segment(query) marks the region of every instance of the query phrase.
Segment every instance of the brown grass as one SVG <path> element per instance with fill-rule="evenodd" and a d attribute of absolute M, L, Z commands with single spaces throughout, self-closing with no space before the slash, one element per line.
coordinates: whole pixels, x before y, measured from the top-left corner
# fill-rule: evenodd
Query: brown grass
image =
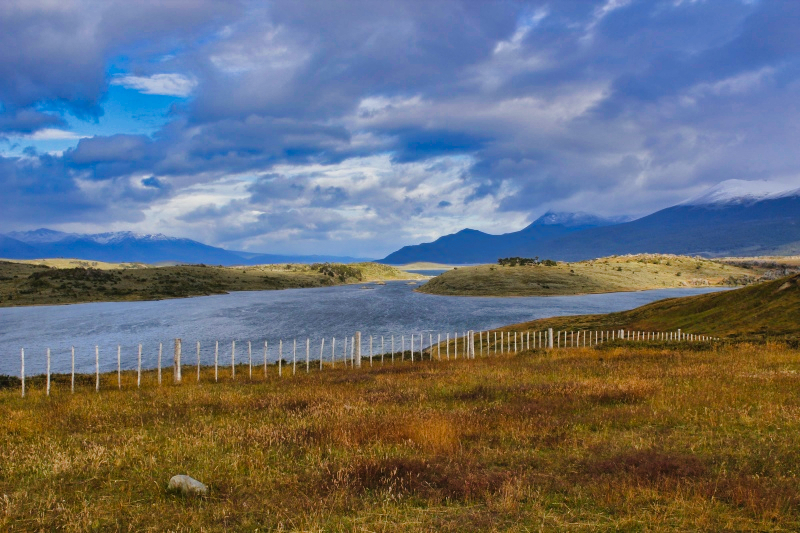
<path fill-rule="evenodd" d="M 541 352 L 446 362 L 399 362 L 356 371 L 340 367 L 278 378 L 275 366 L 248 381 L 245 368 L 238 369 L 236 382 L 226 374 L 215 384 L 212 369 L 203 369 L 201 384 L 187 368 L 183 385 L 172 385 L 170 372 L 159 389 L 154 372 L 145 373 L 141 390 L 136 388 L 135 373 L 123 373 L 122 391 L 117 390 L 115 374 L 102 375 L 101 393 L 94 393 L 92 380 L 79 380 L 75 395 L 70 394 L 68 380 L 57 380 L 48 399 L 37 377 L 23 400 L 17 388 L 0 389 L 0 529 L 12 531 L 75 531 L 98 530 L 150 531 L 359 530 L 369 531 L 606 530 L 797 530 L 800 526 L 800 486 L 796 465 L 800 463 L 800 352 L 778 343 L 728 345 L 696 352 L 690 345 L 651 348 L 626 346 Z M 184 498 L 165 491 L 170 476 L 187 473 L 211 486 L 208 498 Z"/>

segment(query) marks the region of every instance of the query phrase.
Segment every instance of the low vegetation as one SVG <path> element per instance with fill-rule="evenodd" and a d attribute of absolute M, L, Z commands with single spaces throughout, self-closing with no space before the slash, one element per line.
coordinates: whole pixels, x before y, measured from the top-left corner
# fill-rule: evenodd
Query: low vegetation
<path fill-rule="evenodd" d="M 628 311 L 607 314 L 560 317 L 538 320 L 501 329 L 514 330 L 539 330 L 551 327 L 558 330 L 606 330 L 673 331 L 679 329 L 687 333 L 732 338 L 786 339 L 795 340 L 800 339 L 800 273 L 734 290 L 687 297 L 662 300 Z"/>
<path fill-rule="evenodd" d="M 53 266 L 40 262 L 18 262 L 0 261 L 0 307 L 104 301 L 124 301 L 153 300 L 227 293 L 231 291 L 245 291 L 319 287 L 351 283 L 396 279 L 419 279 L 423 277 L 384 265 L 369 263 L 346 265 L 328 263 L 309 265 L 294 264 L 235 267 L 223 267 L 200 265 L 182 265 L 157 267 L 135 264 L 106 264 L 94 262 L 61 262 Z"/>
<path fill-rule="evenodd" d="M 100 394 L 93 392 L 93 376 L 79 380 L 75 395 L 69 393 L 68 376 L 57 376 L 51 398 L 44 397 L 41 380 L 31 382 L 27 398 L 20 398 L 18 388 L 0 390 L 0 529 L 7 531 L 72 531 L 105 530 L 146 531 L 362 530 L 366 531 L 699 530 L 799 530 L 800 518 L 797 465 L 800 460 L 800 351 L 775 343 L 696 346 L 678 343 L 651 347 L 609 344 L 599 348 L 527 352 L 469 360 L 386 364 L 356 371 L 340 366 L 279 378 L 273 365 L 266 380 L 259 370 L 251 382 L 241 367 L 234 383 L 227 375 L 214 384 L 212 369 L 204 369 L 200 385 L 187 368 L 184 384 L 157 386 L 154 373 L 145 373 L 141 390 L 136 388 L 135 374 L 124 373 L 121 392 L 116 389 L 116 375 L 103 375 Z M 175 474 L 188 474 L 211 486 L 207 498 L 186 498 L 166 491 L 168 479 Z"/>
<path fill-rule="evenodd" d="M 420 292 L 443 295 L 468 296 L 543 296 L 584 294 L 684 287 L 729 286 L 746 285 L 760 280 L 769 269 L 756 263 L 743 266 L 695 257 L 653 254 L 642 254 L 630 256 L 615 256 L 586 261 L 570 263 L 545 260 L 516 258 L 502 259 L 503 264 L 456 268 L 437 276 L 419 288 Z"/>

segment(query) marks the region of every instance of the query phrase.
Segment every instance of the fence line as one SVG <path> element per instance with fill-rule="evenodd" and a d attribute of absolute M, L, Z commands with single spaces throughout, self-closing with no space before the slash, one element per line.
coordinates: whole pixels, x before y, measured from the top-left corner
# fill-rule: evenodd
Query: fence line
<path fill-rule="evenodd" d="M 450 361 L 450 346 L 453 346 L 454 360 L 458 359 L 460 340 L 464 359 L 474 359 L 479 352 L 480 357 L 496 355 L 516 354 L 520 351 L 564 349 L 592 347 L 619 340 L 642 343 L 655 342 L 712 342 L 720 339 L 711 336 L 685 333 L 680 330 L 660 332 L 632 330 L 558 330 L 498 331 L 483 331 L 468 330 L 462 333 L 455 332 L 452 340 L 448 331 L 445 336 L 446 359 Z M 437 332 L 437 342 L 433 345 L 433 334 L 429 331 L 429 345 L 424 347 L 424 333 L 419 333 L 418 359 L 423 362 L 427 353 L 428 361 L 434 361 L 434 349 L 437 361 L 442 361 L 442 334 Z M 361 332 L 357 331 L 350 339 L 350 369 L 360 368 L 362 360 Z M 181 384 L 181 362 L 182 340 L 178 338 L 174 339 L 173 383 Z M 20 351 L 20 377 L 22 398 L 26 396 L 26 365 L 25 348 Z M 51 377 L 51 348 L 46 348 L 46 395 L 50 396 L 52 386 Z M 100 392 L 100 346 L 95 345 L 95 391 Z M 138 344 L 136 386 L 141 389 L 142 379 L 142 344 Z M 121 345 L 117 345 L 117 388 L 122 389 Z M 231 380 L 236 380 L 236 340 L 231 342 Z M 283 354 L 283 338 L 278 342 L 278 358 L 276 362 L 278 376 L 282 378 Z M 201 382 L 201 343 L 196 341 L 196 361 L 197 383 Z M 157 379 L 159 387 L 162 382 L 162 355 L 163 343 L 159 343 L 157 363 Z M 75 349 L 72 345 L 70 388 L 71 393 L 75 393 Z M 219 382 L 218 364 L 219 341 L 214 342 L 214 381 Z M 264 378 L 268 378 L 269 344 L 264 340 Z M 292 352 L 292 375 L 296 375 L 297 357 L 297 340 L 294 338 Z M 247 361 L 250 381 L 252 378 L 252 343 L 248 340 Z M 336 362 L 336 339 L 332 336 L 330 367 L 334 369 Z M 375 358 L 373 342 L 375 337 L 369 335 L 369 365 L 373 366 Z M 320 341 L 319 370 L 324 371 L 324 357 L 325 337 Z M 310 373 L 310 338 L 306 338 L 306 374 Z M 410 362 L 415 363 L 415 333 L 410 337 Z M 346 369 L 348 365 L 348 339 L 345 335 L 342 358 Z M 395 335 L 390 336 L 390 362 L 394 365 L 395 353 Z M 385 338 L 381 335 L 380 366 L 385 364 Z M 400 361 L 405 361 L 405 336 L 401 335 Z M 489 333 L 495 337 L 493 343 Z"/>

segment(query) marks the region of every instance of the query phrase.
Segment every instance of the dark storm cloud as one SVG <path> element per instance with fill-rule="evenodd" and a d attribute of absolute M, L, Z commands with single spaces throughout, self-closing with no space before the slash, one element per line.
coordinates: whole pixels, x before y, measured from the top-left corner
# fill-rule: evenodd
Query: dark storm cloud
<path fill-rule="evenodd" d="M 398 240 L 417 239 L 426 224 L 435 233 L 457 228 L 461 216 L 532 217 L 551 205 L 610 214 L 646 212 L 682 199 L 688 191 L 729 178 L 756 179 L 797 176 L 800 163 L 796 145 L 800 120 L 800 43 L 796 28 L 800 3 L 793 1 L 562 0 L 558 2 L 520 1 L 288 1 L 235 3 L 187 0 L 183 2 L 64 3 L 6 2 L 0 9 L 0 131 L 30 136 L 49 128 L 64 128 L 66 113 L 90 119 L 101 115 L 110 80 L 120 73 L 142 77 L 172 72 L 190 81 L 191 99 L 172 110 L 169 123 L 151 136 L 120 134 L 83 139 L 60 155 L 28 152 L 26 157 L 2 159 L 0 168 L 6 214 L 29 208 L 20 220 L 69 221 L 140 219 L 149 207 L 200 195 L 175 216 L 185 234 L 210 235 L 219 242 L 273 235 L 286 239 L 346 238 L 355 246 L 375 246 L 390 233 Z M 61 211 L 39 208 L 53 205 L 62 197 Z M 234 193 L 218 193 L 223 186 L 238 187 Z"/>

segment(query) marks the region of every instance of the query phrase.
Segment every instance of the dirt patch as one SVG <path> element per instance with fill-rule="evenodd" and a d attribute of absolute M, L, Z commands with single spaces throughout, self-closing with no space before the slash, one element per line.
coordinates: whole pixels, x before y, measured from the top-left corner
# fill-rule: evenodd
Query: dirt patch
<path fill-rule="evenodd" d="M 694 455 L 653 449 L 647 450 L 637 450 L 625 452 L 589 463 L 585 468 L 585 472 L 592 475 L 611 475 L 626 474 L 641 480 L 654 481 L 663 478 L 684 478 L 701 477 L 707 473 L 707 468 L 703 462 Z"/>
<path fill-rule="evenodd" d="M 500 489 L 507 477 L 506 473 L 494 472 L 480 465 L 467 462 L 451 461 L 445 458 L 437 458 L 430 460 L 415 458 L 383 458 L 358 460 L 346 466 L 328 471 L 323 481 L 328 490 L 346 490 L 353 493 L 376 492 L 387 493 L 398 496 L 414 494 L 429 498 L 439 498 L 445 500 L 473 500 Z"/>

